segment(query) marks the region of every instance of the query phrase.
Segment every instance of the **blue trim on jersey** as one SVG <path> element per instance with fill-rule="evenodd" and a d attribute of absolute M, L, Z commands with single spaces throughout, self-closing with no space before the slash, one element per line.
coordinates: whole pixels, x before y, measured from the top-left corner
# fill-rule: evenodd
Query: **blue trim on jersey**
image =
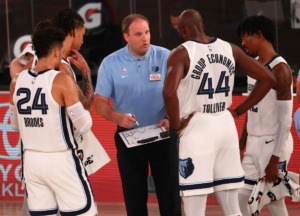
<path fill-rule="evenodd" d="M 85 213 L 90 210 L 92 203 L 92 196 L 93 196 L 90 192 L 88 185 L 88 178 L 86 181 L 83 177 L 82 172 L 83 167 L 82 163 L 78 157 L 76 153 L 76 150 L 72 149 L 72 154 L 75 164 L 78 175 L 79 178 L 85 192 L 86 196 L 86 206 L 79 210 L 66 212 L 60 211 L 61 216 L 70 216 L 79 215 Z M 85 171 L 84 173 L 86 173 Z"/>
<path fill-rule="evenodd" d="M 72 122 L 70 118 L 69 117 L 69 122 L 71 130 L 73 141 L 75 145 L 75 149 L 78 149 L 78 144 L 75 138 L 74 133 L 74 128 L 73 130 L 74 127 Z"/>
<path fill-rule="evenodd" d="M 52 215 L 57 214 L 58 210 L 59 209 L 55 209 L 53 210 L 39 211 L 30 211 L 29 209 L 30 215 L 35 216 L 50 215 Z"/>
<path fill-rule="evenodd" d="M 52 69 L 47 69 L 40 72 L 32 72 L 31 69 L 28 69 L 28 72 L 31 76 L 36 77 L 39 75 L 43 74 L 51 70 Z"/>
<path fill-rule="evenodd" d="M 195 40 L 188 40 L 191 41 L 201 44 L 209 44 L 214 43 L 217 39 L 218 38 L 214 38 L 209 42 L 202 42 Z"/>
<path fill-rule="evenodd" d="M 68 129 L 67 124 L 67 119 L 69 119 L 66 115 L 66 107 L 60 107 L 61 111 L 60 109 L 61 115 L 61 122 L 63 131 L 63 135 L 68 148 L 71 149 L 73 149 L 74 148 L 70 138 Z"/>
<path fill-rule="evenodd" d="M 245 179 L 244 183 L 250 185 L 254 185 L 258 182 L 256 180 L 246 179 Z"/>
<path fill-rule="evenodd" d="M 189 190 L 202 189 L 213 188 L 211 187 L 227 184 L 243 182 L 245 180 L 244 176 L 242 177 L 226 179 L 215 180 L 211 182 L 202 183 L 189 185 L 179 185 L 179 189 L 182 190 Z"/>

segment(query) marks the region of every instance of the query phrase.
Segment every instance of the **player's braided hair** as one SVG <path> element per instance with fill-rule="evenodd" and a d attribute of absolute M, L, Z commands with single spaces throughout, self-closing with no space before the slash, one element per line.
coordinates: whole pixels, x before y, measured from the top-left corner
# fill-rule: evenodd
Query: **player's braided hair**
<path fill-rule="evenodd" d="M 265 37 L 266 40 L 272 43 L 274 43 L 275 39 L 275 27 L 272 21 L 268 18 L 264 16 L 260 15 L 256 16 L 251 16 L 247 18 L 242 22 L 240 23 L 238 27 L 237 32 L 238 37 L 241 37 L 244 33 L 251 35 L 256 33 L 260 34 Z"/>
<path fill-rule="evenodd" d="M 40 28 L 35 30 L 32 36 L 32 44 L 36 54 L 38 58 L 40 58 L 48 56 L 51 51 L 55 48 L 60 48 L 63 46 L 63 42 L 65 37 L 64 33 L 61 29 L 55 28 L 52 26 L 48 26 L 50 27 Z"/>
<path fill-rule="evenodd" d="M 68 34 L 73 35 L 74 28 L 75 29 L 80 28 L 84 26 L 84 21 L 80 15 L 75 11 L 72 9 L 66 8 L 58 13 L 57 15 L 53 17 L 53 24 L 59 28 L 61 28 L 65 34 L 66 37 Z"/>

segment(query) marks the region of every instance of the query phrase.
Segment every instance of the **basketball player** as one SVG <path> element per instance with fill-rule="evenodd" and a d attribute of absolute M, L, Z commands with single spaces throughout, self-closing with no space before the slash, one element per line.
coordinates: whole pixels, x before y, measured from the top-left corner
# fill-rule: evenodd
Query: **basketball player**
<path fill-rule="evenodd" d="M 39 60 L 35 68 L 22 71 L 17 78 L 12 80 L 10 88 L 10 98 L 11 122 L 12 126 L 19 129 L 24 151 L 24 178 L 28 200 L 29 209 L 31 215 L 56 215 L 59 208 L 61 214 L 82 215 L 97 215 L 97 209 L 94 203 L 94 199 L 88 179 L 85 173 L 85 170 L 76 153 L 76 142 L 74 142 L 73 129 L 73 125 L 82 135 L 90 129 L 92 124 L 92 120 L 89 112 L 85 110 L 80 102 L 76 85 L 72 79 L 66 74 L 55 70 L 59 65 L 61 60 L 63 42 L 65 37 L 63 32 L 53 28 L 47 28 L 35 31 L 32 37 L 32 42 L 37 56 Z"/>
<path fill-rule="evenodd" d="M 75 11 L 71 9 L 64 9 L 51 19 L 44 20 L 37 24 L 36 29 L 41 29 L 51 25 L 55 25 L 56 27 L 61 28 L 65 35 L 64 48 L 64 52 L 62 56 L 61 64 L 59 66 L 59 70 L 69 75 L 76 82 L 76 77 L 74 72 L 71 66 L 70 62 L 82 73 L 83 81 L 82 88 L 77 84 L 77 88 L 80 100 L 86 110 L 90 110 L 93 102 L 93 95 L 94 93 L 91 80 L 91 76 L 89 67 L 87 63 L 83 57 L 78 51 L 83 43 L 83 36 L 85 32 L 84 22 L 80 15 Z M 23 69 L 33 67 L 36 65 L 36 59 L 34 50 L 32 48 L 32 44 L 29 44 L 19 57 L 13 60 L 10 66 L 11 75 L 12 77 Z M 28 207 L 26 197 L 22 209 L 22 216 L 28 216 Z"/>
<path fill-rule="evenodd" d="M 76 77 L 70 63 L 74 65 L 82 74 L 82 82 L 83 80 L 82 90 L 78 84 L 77 88 L 79 93 L 79 98 L 85 109 L 90 110 L 93 103 L 93 95 L 94 93 L 91 78 L 91 74 L 90 69 L 87 63 L 82 55 L 78 51 L 83 43 L 83 38 L 85 31 L 84 21 L 80 15 L 75 11 L 69 8 L 61 11 L 55 16 L 52 19 L 53 24 L 59 28 L 61 28 L 66 35 L 64 43 L 65 52 L 61 55 L 63 56 L 62 63 L 59 68 L 60 71 L 68 73 L 76 82 Z"/>
<path fill-rule="evenodd" d="M 273 73 L 277 80 L 276 84 L 259 103 L 256 104 L 248 111 L 244 129 L 240 141 L 240 151 L 243 156 L 242 165 L 245 172 L 245 186 L 239 193 L 240 206 L 244 216 L 250 215 L 248 205 L 248 201 L 254 185 L 259 177 L 266 176 L 266 182 L 276 182 L 278 178 L 278 173 L 279 169 L 285 171 L 293 150 L 293 141 L 290 130 L 292 121 L 292 110 L 293 106 L 292 93 L 292 72 L 286 61 L 275 51 L 272 44 L 275 39 L 275 28 L 271 20 L 263 16 L 252 16 L 241 22 L 238 28 L 238 35 L 242 40 L 242 45 L 246 53 L 251 56 L 256 57 L 257 61 L 263 65 Z M 280 199 L 267 205 L 273 216 L 287 216 L 288 214 L 284 199 Z M 248 92 L 251 93 L 257 81 L 248 76 Z"/>
<path fill-rule="evenodd" d="M 39 23 L 36 28 L 44 28 L 50 25 L 54 25 L 57 27 L 62 29 L 65 34 L 65 40 L 64 45 L 65 51 L 63 54 L 62 63 L 59 67 L 59 70 L 68 74 L 76 81 L 76 77 L 71 65 L 72 63 L 82 74 L 82 79 L 83 83 L 81 89 L 79 85 L 77 86 L 81 103 L 84 105 L 85 109 L 90 110 L 93 102 L 93 95 L 94 93 L 91 78 L 90 68 L 82 55 L 78 51 L 83 43 L 83 38 L 85 31 L 84 21 L 80 15 L 75 11 L 69 8 L 60 11 L 59 13 L 50 20 L 45 20 Z M 11 78 L 13 78 L 15 74 L 21 71 L 22 69 L 29 68 L 35 65 L 37 63 L 33 60 L 34 54 L 31 43 L 29 44 L 19 57 L 14 59 L 11 63 L 10 70 Z"/>
<path fill-rule="evenodd" d="M 178 31 L 181 38 L 185 42 L 172 51 L 168 60 L 168 73 L 163 92 L 166 109 L 172 125 L 180 137 L 179 148 L 179 173 L 180 189 L 184 204 L 184 211 L 187 216 L 204 216 L 206 207 L 207 195 L 215 192 L 225 216 L 241 215 L 238 200 L 238 189 L 244 185 L 244 173 L 241 167 L 238 144 L 238 135 L 234 120 L 263 98 L 275 82 L 274 76 L 267 70 L 254 60 L 246 55 L 242 50 L 235 45 L 214 37 L 207 36 L 204 31 L 204 25 L 200 13 L 192 8 L 183 12 L 179 17 Z M 251 95 L 234 110 L 228 110 L 232 103 L 232 95 L 234 80 L 234 74 L 236 67 L 258 81 Z"/>

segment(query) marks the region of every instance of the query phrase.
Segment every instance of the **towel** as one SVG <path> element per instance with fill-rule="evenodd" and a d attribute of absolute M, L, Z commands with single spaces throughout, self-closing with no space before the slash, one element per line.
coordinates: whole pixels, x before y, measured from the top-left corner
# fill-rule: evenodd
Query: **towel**
<path fill-rule="evenodd" d="M 86 133 L 82 135 L 76 136 L 76 140 L 78 144 L 78 148 L 77 153 L 82 161 L 89 176 L 90 175 L 94 173 L 109 162 L 110 162 L 110 159 L 107 153 L 101 144 L 95 136 L 91 130 Z"/>
<path fill-rule="evenodd" d="M 286 196 L 289 196 L 293 202 L 299 202 L 300 198 L 299 173 L 284 171 L 280 170 L 278 176 L 277 182 L 273 183 L 265 183 L 265 177 L 259 178 L 253 189 L 252 193 L 248 201 L 251 215 L 254 216 L 258 216 L 263 206 L 269 203 L 273 202 L 282 198 Z"/>

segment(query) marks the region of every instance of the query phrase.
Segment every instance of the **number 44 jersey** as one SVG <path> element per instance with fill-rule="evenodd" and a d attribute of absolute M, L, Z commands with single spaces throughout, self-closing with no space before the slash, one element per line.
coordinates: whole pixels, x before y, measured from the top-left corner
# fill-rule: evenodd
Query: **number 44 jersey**
<path fill-rule="evenodd" d="M 53 70 L 47 70 L 37 73 L 29 69 L 30 70 L 25 70 L 20 73 L 17 80 L 13 97 L 13 100 L 18 113 L 18 121 L 21 139 L 23 144 L 23 148 L 42 152 L 53 152 L 62 151 L 75 148 L 75 146 L 71 122 L 66 112 L 66 108 L 59 105 L 54 99 L 51 92 L 54 78 L 60 72 Z"/>
<path fill-rule="evenodd" d="M 188 41 L 182 44 L 187 50 L 190 60 L 190 65 L 188 73 L 181 81 L 177 91 L 179 100 L 180 112 L 180 118 L 185 117 L 195 111 L 204 113 L 217 114 L 227 109 L 232 103 L 232 94 L 234 83 L 235 61 L 233 57 L 231 45 L 229 43 L 215 37 L 210 43 L 203 43 L 196 41 Z"/>

